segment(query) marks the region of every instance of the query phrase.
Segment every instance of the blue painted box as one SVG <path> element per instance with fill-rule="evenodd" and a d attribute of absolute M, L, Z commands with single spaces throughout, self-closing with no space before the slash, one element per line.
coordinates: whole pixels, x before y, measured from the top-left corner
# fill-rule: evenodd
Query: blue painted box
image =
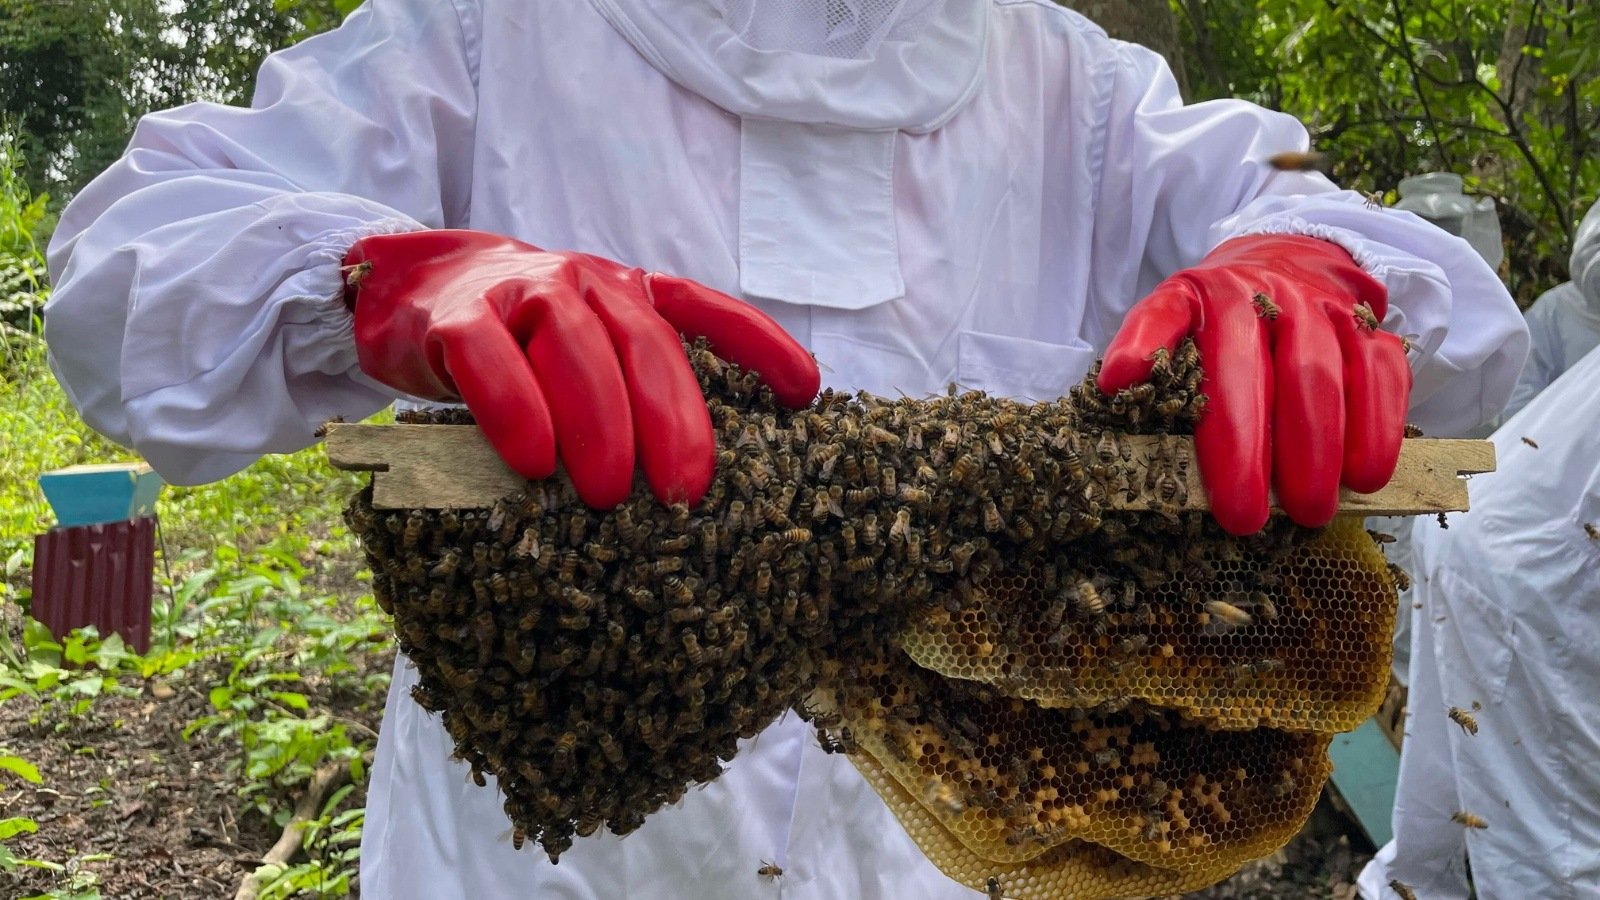
<path fill-rule="evenodd" d="M 83 465 L 73 466 L 39 475 L 39 484 L 56 515 L 59 528 L 123 521 L 153 515 L 163 481 L 145 462 Z"/>

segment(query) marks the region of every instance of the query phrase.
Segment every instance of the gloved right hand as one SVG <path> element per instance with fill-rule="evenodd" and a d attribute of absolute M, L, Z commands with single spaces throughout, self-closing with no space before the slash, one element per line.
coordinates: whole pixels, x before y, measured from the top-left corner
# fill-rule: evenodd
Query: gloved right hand
<path fill-rule="evenodd" d="M 559 457 L 581 498 L 592 507 L 611 508 L 629 496 L 636 451 L 653 492 L 662 502 L 698 503 L 708 488 L 716 466 L 714 437 L 708 409 L 677 336 L 707 339 L 720 358 L 758 372 L 781 404 L 798 409 L 813 400 L 821 376 L 811 355 L 762 311 L 692 281 L 644 271 L 585 254 L 546 251 L 507 237 L 465 230 L 435 230 L 364 237 L 345 256 L 359 364 L 364 372 L 392 388 L 420 398 L 466 404 L 486 437 L 512 470 L 532 480 L 551 476 Z"/>

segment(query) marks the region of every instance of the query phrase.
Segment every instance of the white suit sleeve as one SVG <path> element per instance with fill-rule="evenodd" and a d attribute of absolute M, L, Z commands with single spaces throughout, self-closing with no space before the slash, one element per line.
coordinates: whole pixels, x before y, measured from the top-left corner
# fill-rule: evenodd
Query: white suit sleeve
<path fill-rule="evenodd" d="M 1552 354 L 1558 352 L 1562 345 L 1558 318 L 1551 314 L 1567 293 L 1576 290 L 1569 282 L 1547 292 L 1528 308 L 1525 318 L 1531 335 L 1531 352 L 1517 382 L 1511 398 L 1498 419 L 1502 423 L 1518 412 L 1565 371 Z"/>
<path fill-rule="evenodd" d="M 1097 273 L 1098 305 L 1117 323 L 1131 303 L 1147 294 L 1163 277 L 1198 262 L 1219 243 L 1243 235 L 1269 233 L 1309 235 L 1338 243 L 1388 289 L 1389 308 L 1384 327 L 1413 341 L 1412 421 L 1432 433 L 1462 432 L 1492 417 L 1509 398 L 1528 348 L 1527 332 L 1516 306 L 1496 275 L 1468 243 L 1409 213 L 1368 207 L 1360 193 L 1339 190 L 1320 174 L 1276 171 L 1264 162 L 1277 152 L 1308 149 L 1309 136 L 1298 120 L 1242 101 L 1222 100 L 1185 106 L 1165 61 L 1143 47 L 1108 40 L 1102 68 L 1104 153 L 1095 240 L 1097 263 L 1108 261 L 1110 270 Z"/>
<path fill-rule="evenodd" d="M 463 224 L 467 215 L 475 108 L 475 20 L 466 6 L 430 0 L 372 0 L 337 29 L 267 58 L 250 109 L 198 103 L 144 117 L 124 157 L 83 190 L 63 213 L 48 254 L 55 290 L 45 312 L 45 331 L 56 376 L 91 426 L 138 451 L 170 482 L 202 483 L 232 474 L 267 452 L 290 452 L 312 444 L 314 427 L 334 415 L 365 417 L 396 395 L 358 372 L 351 317 L 343 305 L 340 264 L 349 246 L 361 236 Z"/>

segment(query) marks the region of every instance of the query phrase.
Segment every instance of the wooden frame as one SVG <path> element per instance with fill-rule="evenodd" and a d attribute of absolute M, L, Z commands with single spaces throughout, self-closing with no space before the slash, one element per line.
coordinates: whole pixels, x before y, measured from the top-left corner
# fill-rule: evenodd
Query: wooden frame
<path fill-rule="evenodd" d="M 456 425 L 377 425 L 332 423 L 327 427 L 326 452 L 335 468 L 374 472 L 374 507 L 381 509 L 414 508 L 487 508 L 497 500 L 520 492 L 526 483 L 504 465 L 476 427 Z M 1395 476 L 1386 487 L 1370 495 L 1342 491 L 1340 513 L 1367 515 L 1411 515 L 1468 510 L 1466 482 L 1462 476 L 1492 472 L 1495 467 L 1495 448 L 1489 441 L 1420 438 L 1405 440 Z M 1147 459 L 1170 458 L 1180 444 L 1193 444 L 1189 437 L 1126 435 L 1119 439 Z M 1196 466 L 1189 466 L 1185 509 L 1201 510 L 1209 508 Z M 1120 494 L 1112 499 L 1113 509 L 1149 510 L 1157 503 L 1151 496 L 1139 495 L 1130 500 Z"/>

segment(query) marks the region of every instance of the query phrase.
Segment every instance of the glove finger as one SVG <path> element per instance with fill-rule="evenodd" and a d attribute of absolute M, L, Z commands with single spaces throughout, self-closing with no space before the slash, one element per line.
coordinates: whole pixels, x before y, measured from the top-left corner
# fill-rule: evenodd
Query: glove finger
<path fill-rule="evenodd" d="M 551 415 L 546 400 L 522 351 L 511 334 L 497 323 L 484 326 L 475 322 L 469 327 L 436 329 L 441 355 L 441 367 L 447 372 L 486 439 L 513 471 L 530 480 L 544 479 L 555 473 L 556 449 Z"/>
<path fill-rule="evenodd" d="M 1310 312 L 1295 316 L 1281 315 L 1274 326 L 1275 397 L 1273 407 L 1274 485 L 1280 505 L 1293 521 L 1310 528 L 1325 525 L 1337 511 L 1344 454 L 1345 417 L 1344 372 L 1334 323 L 1326 316 Z"/>
<path fill-rule="evenodd" d="M 745 369 L 756 371 L 782 405 L 796 409 L 806 406 L 817 396 L 822 374 L 809 352 L 767 315 L 752 306 L 690 280 L 652 272 L 644 276 L 645 289 L 658 314 L 689 340 L 704 337 L 718 356 Z"/>
<path fill-rule="evenodd" d="M 1169 279 L 1148 296 L 1133 306 L 1105 353 L 1097 384 L 1101 391 L 1108 396 L 1149 379 L 1153 364 L 1153 356 L 1158 349 L 1165 349 L 1169 355 L 1175 352 L 1177 345 L 1194 330 L 1196 320 L 1193 288 L 1186 281 Z"/>
<path fill-rule="evenodd" d="M 1272 439 L 1269 427 L 1274 387 L 1268 333 L 1246 297 L 1241 296 L 1237 302 L 1215 304 L 1204 326 L 1194 336 L 1204 374 L 1200 387 L 1209 399 L 1195 429 L 1196 458 L 1214 518 L 1223 529 L 1238 536 L 1258 532 L 1268 519 Z"/>
<path fill-rule="evenodd" d="M 590 290 L 586 298 L 611 337 L 626 383 L 637 440 L 636 452 L 653 493 L 662 503 L 698 504 L 711 484 L 715 466 L 715 439 L 710 415 L 698 382 L 672 326 L 652 309 L 641 292 L 635 296 L 620 295 L 609 283 Z"/>
<path fill-rule="evenodd" d="M 1339 325 L 1339 336 L 1343 355 L 1347 415 L 1342 472 L 1343 483 L 1352 490 L 1369 494 L 1380 489 L 1393 477 L 1402 443 L 1412 376 L 1401 341 L 1396 335 L 1380 331 L 1368 332 L 1355 325 L 1352 316 L 1349 325 Z"/>
<path fill-rule="evenodd" d="M 580 498 L 591 507 L 606 510 L 623 502 L 631 491 L 635 454 L 635 438 L 627 388 L 612 341 L 600 319 L 583 301 L 576 289 L 550 279 L 537 284 L 537 294 L 531 286 L 507 287 L 524 292 L 514 302 L 530 312 L 521 327 L 527 328 L 526 355 L 549 403 L 556 444 L 562 462 Z"/>

